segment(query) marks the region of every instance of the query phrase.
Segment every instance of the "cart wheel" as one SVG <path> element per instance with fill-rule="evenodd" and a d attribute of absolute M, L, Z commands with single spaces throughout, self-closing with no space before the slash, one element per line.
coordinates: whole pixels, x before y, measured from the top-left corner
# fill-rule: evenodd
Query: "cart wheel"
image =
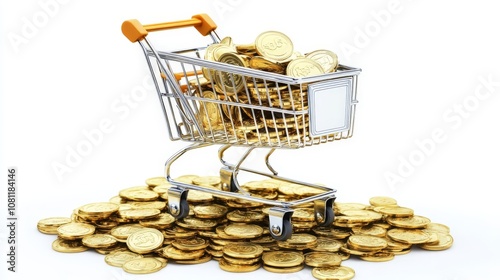
<path fill-rule="evenodd" d="M 335 216 L 333 208 L 333 203 L 335 199 L 335 197 L 331 198 L 329 198 L 324 201 L 315 201 L 315 216 L 318 226 L 329 226 L 333 223 Z"/>
<path fill-rule="evenodd" d="M 181 219 L 189 215 L 189 205 L 187 199 L 188 190 L 182 188 L 176 187 L 171 187 L 168 191 L 168 205 L 169 213 L 177 219 Z"/>
<path fill-rule="evenodd" d="M 270 234 L 275 240 L 279 241 L 283 241 L 288 239 L 292 236 L 293 230 L 293 226 L 291 222 L 291 217 L 293 213 L 293 210 L 280 208 L 271 208 L 269 216 L 269 226 Z"/>

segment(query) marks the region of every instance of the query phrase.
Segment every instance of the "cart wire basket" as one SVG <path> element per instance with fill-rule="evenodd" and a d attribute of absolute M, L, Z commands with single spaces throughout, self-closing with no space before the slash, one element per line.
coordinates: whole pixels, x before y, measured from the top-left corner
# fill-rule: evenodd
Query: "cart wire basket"
<path fill-rule="evenodd" d="M 168 211 L 179 220 L 189 214 L 187 194 L 189 190 L 207 192 L 220 197 L 264 204 L 272 206 L 269 211 L 269 231 L 275 240 L 285 240 L 291 237 L 293 231 L 291 221 L 294 207 L 313 202 L 316 222 L 321 226 L 330 225 L 334 219 L 333 205 L 336 190 L 328 187 L 312 184 L 278 176 L 278 172 L 270 165 L 269 158 L 276 149 L 296 149 L 351 138 L 353 131 L 357 86 L 357 76 L 362 70 L 340 64 L 335 72 L 299 78 L 245 67 L 246 61 L 227 53 L 221 55 L 218 61 L 204 59 L 207 52 L 222 41 L 215 31 L 217 26 L 207 14 L 198 14 L 187 20 L 145 25 L 134 19 L 122 22 L 122 32 L 133 43 L 137 42 L 141 46 L 154 82 L 165 119 L 170 140 L 175 141 L 180 140 L 192 143 L 171 156 L 165 163 L 165 177 L 172 186 L 168 191 Z M 174 180 L 170 173 L 171 165 L 188 151 L 209 146 L 219 144 L 218 156 L 222 165 L 220 169 L 221 189 L 215 189 Z M 310 196 L 292 201 L 279 201 L 253 196 L 242 188 L 238 182 L 238 174 L 240 170 L 299 186 L 306 186 L 315 190 Z M 213 43 L 199 47 L 170 51 L 161 51 L 155 48 L 147 36 L 149 32 L 168 30 L 183 27 L 195 27 L 201 35 L 211 37 Z M 255 148 L 265 148 L 269 150 L 265 157 L 265 164 L 269 170 L 264 172 L 244 167 L 243 162 Z M 246 147 L 246 151 L 234 164 L 224 160 L 224 154 L 228 149 L 235 146 Z"/>

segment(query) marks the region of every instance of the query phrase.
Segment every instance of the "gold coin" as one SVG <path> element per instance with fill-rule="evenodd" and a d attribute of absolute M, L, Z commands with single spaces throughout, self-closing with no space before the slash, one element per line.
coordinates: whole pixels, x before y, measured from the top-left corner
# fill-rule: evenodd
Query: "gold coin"
<path fill-rule="evenodd" d="M 435 232 L 446 233 L 446 234 L 450 233 L 450 228 L 447 226 L 443 224 L 435 223 L 430 223 L 426 226 L 426 230 Z"/>
<path fill-rule="evenodd" d="M 57 232 L 57 228 L 62 225 L 72 222 L 71 218 L 67 217 L 52 217 L 50 218 L 46 218 L 39 220 L 37 224 L 37 228 L 41 233 L 48 234 L 58 234 Z"/>
<path fill-rule="evenodd" d="M 221 183 L 221 179 L 220 176 L 202 176 L 194 178 L 193 179 L 193 184 L 198 185 L 207 186 L 216 186 L 220 184 Z"/>
<path fill-rule="evenodd" d="M 164 210 L 166 206 L 166 202 L 164 201 L 149 201 L 145 202 L 135 201 L 132 201 L 121 204 L 120 205 L 120 209 L 127 209 L 125 208 L 132 209 L 140 209 L 151 208 L 155 209 Z"/>
<path fill-rule="evenodd" d="M 125 239 L 125 241 L 128 237 L 128 236 L 137 231 L 144 229 L 145 227 L 139 224 L 124 224 L 111 229 L 110 234 L 116 238 L 121 240 Z"/>
<path fill-rule="evenodd" d="M 300 57 L 302 58 L 297 58 L 292 60 L 287 66 L 286 71 L 286 75 L 297 78 L 313 76 L 320 75 L 325 73 L 322 66 L 319 63 L 312 59 L 304 57 Z"/>
<path fill-rule="evenodd" d="M 109 265 L 118 267 L 122 267 L 124 263 L 125 263 L 130 260 L 142 258 L 144 257 L 140 254 L 134 253 L 127 250 L 128 251 L 121 250 L 111 251 L 108 255 L 105 256 L 105 262 Z"/>
<path fill-rule="evenodd" d="M 203 255 L 202 257 L 190 260 L 174 260 L 175 263 L 182 264 L 198 264 L 205 263 L 211 260 L 213 256 L 207 253 L 208 254 Z"/>
<path fill-rule="evenodd" d="M 263 228 L 257 225 L 251 224 L 230 224 L 224 228 L 224 232 L 229 235 L 234 236 L 241 238 L 255 238 L 261 236 L 263 233 Z"/>
<path fill-rule="evenodd" d="M 300 265 L 304 262 L 305 258 L 302 252 L 292 251 L 272 251 L 263 253 L 262 259 L 264 263 L 269 266 L 276 267 L 292 267 Z"/>
<path fill-rule="evenodd" d="M 87 204 L 78 208 L 78 215 L 85 218 L 91 219 L 95 218 L 100 219 L 105 219 L 107 218 L 112 214 L 119 210 L 119 205 L 109 202 L 99 202 L 97 203 L 93 203 Z"/>
<path fill-rule="evenodd" d="M 386 220 L 387 223 L 393 226 L 401 228 L 415 229 L 418 228 L 426 228 L 427 226 L 431 221 L 427 218 L 422 216 L 414 215 L 415 216 L 399 218 L 397 217 L 388 217 Z"/>
<path fill-rule="evenodd" d="M 420 244 L 419 247 L 426 250 L 430 250 L 437 251 L 449 249 L 453 244 L 453 237 L 449 234 L 437 232 L 436 233 L 438 237 L 438 243 L 436 244 Z"/>
<path fill-rule="evenodd" d="M 376 207 L 375 210 L 376 211 L 382 214 L 386 215 L 390 217 L 409 217 L 414 215 L 414 211 L 412 209 L 405 207 L 399 207 L 383 206 L 381 207 Z"/>
<path fill-rule="evenodd" d="M 189 238 L 177 239 L 172 242 L 171 245 L 180 250 L 191 251 L 196 250 L 200 250 L 204 249 L 208 247 L 209 243 L 208 241 L 202 238 L 198 237 L 192 237 L 194 238 Z"/>
<path fill-rule="evenodd" d="M 228 210 L 229 209 L 225 206 L 218 204 L 206 204 L 204 205 L 198 205 L 194 206 L 193 210 L 195 217 L 200 218 L 215 219 L 220 218 L 225 216 Z"/>
<path fill-rule="evenodd" d="M 375 225 L 367 225 L 369 226 L 357 227 L 353 227 L 352 230 L 353 234 L 368 235 L 380 237 L 385 237 L 386 235 L 387 230 L 383 227 Z"/>
<path fill-rule="evenodd" d="M 305 260 L 305 264 L 312 267 L 323 267 L 338 266 L 341 264 L 342 260 L 340 256 L 336 254 L 325 252 L 312 252 L 304 254 Z"/>
<path fill-rule="evenodd" d="M 306 265 L 302 264 L 300 265 L 299 265 L 291 267 L 274 267 L 266 265 L 263 265 L 263 268 L 267 271 L 275 273 L 293 273 L 301 271 L 305 266 Z"/>
<path fill-rule="evenodd" d="M 354 249 L 364 251 L 377 251 L 383 249 L 387 247 L 387 241 L 383 238 L 374 236 L 364 235 L 360 235 L 354 234 L 356 235 L 351 235 L 348 239 L 348 244 Z"/>
<path fill-rule="evenodd" d="M 72 253 L 83 252 L 88 250 L 88 247 L 84 246 L 81 242 L 80 240 L 67 240 L 59 238 L 58 238 L 53 241 L 52 245 L 52 249 L 58 252 L 65 253 Z"/>
<path fill-rule="evenodd" d="M 313 268 L 312 273 L 312 274 L 316 279 L 323 280 L 328 280 L 332 279 L 339 280 L 348 280 L 354 278 L 355 274 L 354 270 L 348 267 L 344 266 L 340 266 L 336 267 L 319 267 Z"/>
<path fill-rule="evenodd" d="M 165 247 L 158 251 L 158 253 L 165 257 L 178 261 L 179 260 L 192 260 L 200 258 L 204 256 L 205 255 L 205 251 L 204 249 L 198 250 L 184 251 L 186 250 L 180 250 L 171 245 L 169 245 Z"/>
<path fill-rule="evenodd" d="M 233 42 L 233 39 L 231 37 L 227 36 L 223 38 L 220 42 L 220 44 L 222 44 L 235 48 L 235 46 Z"/>
<path fill-rule="evenodd" d="M 137 187 L 133 187 L 122 190 L 119 192 L 119 196 L 125 199 L 135 201 L 152 201 L 156 200 L 159 196 L 158 193 L 154 192 L 155 191 L 150 190 L 148 186 L 144 187 L 141 186 Z"/>
<path fill-rule="evenodd" d="M 139 224 L 145 227 L 149 227 L 159 229 L 165 229 L 170 227 L 174 224 L 175 220 L 173 216 L 168 213 L 162 213 L 160 214 L 154 218 L 150 219 L 144 219 L 139 221 Z"/>
<path fill-rule="evenodd" d="M 261 181 L 251 181 L 244 183 L 241 187 L 247 191 L 262 192 L 266 191 L 267 192 L 273 192 L 278 191 L 279 187 L 279 184 L 272 180 L 263 180 Z"/>
<path fill-rule="evenodd" d="M 376 253 L 368 255 L 362 256 L 360 256 L 360 259 L 367 261 L 374 262 L 382 262 L 389 261 L 394 259 L 394 253 L 390 252 L 376 252 Z"/>
<path fill-rule="evenodd" d="M 246 210 L 248 211 L 242 210 L 233 210 L 227 214 L 227 219 L 234 222 L 242 222 L 246 223 L 259 222 L 264 221 L 265 217 L 264 213 L 258 211 Z"/>
<path fill-rule="evenodd" d="M 285 61 L 291 57 L 294 52 L 293 44 L 289 37 L 284 34 L 280 32 L 274 31 L 268 31 L 264 32 L 257 36 L 255 43 L 256 50 L 259 55 L 263 56 L 268 59 L 279 62 Z"/>
<path fill-rule="evenodd" d="M 215 71 L 215 82 L 218 87 L 222 89 L 223 92 L 236 93 L 240 92 L 244 88 L 245 80 L 244 76 L 224 71 Z M 230 52 L 226 52 L 219 57 L 217 61 L 228 64 L 241 67 L 248 67 L 248 57 L 234 53 Z"/>
<path fill-rule="evenodd" d="M 282 64 L 276 63 L 265 58 L 266 57 L 257 56 L 253 56 L 249 61 L 249 67 L 251 68 L 274 73 L 284 74 L 285 70 L 285 69 Z"/>
<path fill-rule="evenodd" d="M 153 187 L 164 184 L 169 184 L 169 183 L 165 177 L 163 176 L 159 177 L 152 177 L 145 180 L 145 182 L 148 186 Z"/>
<path fill-rule="evenodd" d="M 319 252 L 338 252 L 340 249 L 344 244 L 343 242 L 333 238 L 325 237 L 317 237 L 317 243 L 316 247 L 312 248 L 311 249 L 311 250 Z"/>
<path fill-rule="evenodd" d="M 159 209 L 147 208 L 142 209 L 141 208 L 137 209 L 119 210 L 119 214 L 121 218 L 134 220 L 149 219 L 154 218 L 160 215 L 161 211 Z"/>
<path fill-rule="evenodd" d="M 161 231 L 151 228 L 144 228 L 133 233 L 128 237 L 126 243 L 128 248 L 133 252 L 141 254 L 146 254 L 154 251 L 159 248 L 163 245 L 164 237 Z"/>
<path fill-rule="evenodd" d="M 334 204 L 334 208 L 338 210 L 337 211 L 341 212 L 347 210 L 363 210 L 367 209 L 368 205 L 363 204 L 359 203 L 347 203 L 335 202 Z"/>
<path fill-rule="evenodd" d="M 71 222 L 60 226 L 57 230 L 58 234 L 59 237 L 66 240 L 72 240 L 81 239 L 86 236 L 94 234 L 95 230 L 95 226 L 89 224 L 77 222 Z"/>
<path fill-rule="evenodd" d="M 377 196 L 369 199 L 370 206 L 371 205 L 376 207 L 387 206 L 397 206 L 397 202 L 394 198 L 383 196 Z"/>
<path fill-rule="evenodd" d="M 431 238 L 430 234 L 423 231 L 419 229 L 406 229 L 394 228 L 396 229 L 392 229 L 387 232 L 387 236 L 396 241 L 404 243 L 413 244 L 420 244 L 428 242 Z"/>
<path fill-rule="evenodd" d="M 181 227 L 190 229 L 199 230 L 208 230 L 212 229 L 217 226 L 217 221 L 206 219 L 200 219 L 189 216 L 181 220 L 176 221 L 177 225 L 181 226 Z"/>
<path fill-rule="evenodd" d="M 172 185 L 169 183 L 165 184 L 163 184 L 155 186 L 152 190 L 160 195 L 160 196 L 168 192 Z"/>
<path fill-rule="evenodd" d="M 335 217 L 335 221 L 339 222 L 348 223 L 359 223 L 368 222 L 368 223 L 377 221 L 382 219 L 382 214 L 369 210 L 358 210 L 354 209 L 352 210 L 344 210 L 339 213 L 343 215 L 338 215 Z"/>
<path fill-rule="evenodd" d="M 174 181 L 180 182 L 188 184 L 193 184 L 193 180 L 198 177 L 200 176 L 198 175 L 186 174 L 188 175 L 183 175 L 175 178 Z"/>
<path fill-rule="evenodd" d="M 321 65 L 325 73 L 333 72 L 337 69 L 338 65 L 338 57 L 334 52 L 327 50 L 317 50 L 310 53 L 306 54 L 305 58 L 309 58 L 312 59 L 317 62 Z"/>
<path fill-rule="evenodd" d="M 219 260 L 219 267 L 223 270 L 229 272 L 235 272 L 239 273 L 250 272 L 254 271 L 260 268 L 262 263 L 258 262 L 257 263 L 250 265 L 240 265 L 232 264 L 228 262 L 224 259 L 223 258 Z"/>
<path fill-rule="evenodd" d="M 231 257 L 225 254 L 222 254 L 222 258 L 230 264 L 241 265 L 252 265 L 257 263 L 261 261 L 261 257 L 251 258 L 246 259 L 244 258 L 237 258 Z"/>
<path fill-rule="evenodd" d="M 94 234 L 92 235 L 86 236 L 82 238 L 82 244 L 90 248 L 107 248 L 113 246 L 117 244 L 117 240 L 111 235 L 105 234 Z"/>
<path fill-rule="evenodd" d="M 215 94 L 211 91 L 206 90 L 202 92 L 203 101 L 200 101 L 199 108 L 198 117 L 201 122 L 203 126 L 206 130 L 213 130 L 217 128 L 222 122 L 222 116 L 219 111 L 219 107 L 217 103 L 213 102 L 210 102 L 210 100 L 215 100 L 216 98 Z M 199 177 L 198 175 L 196 178 L 192 178 L 190 183 L 193 183 L 193 180 Z"/>
<path fill-rule="evenodd" d="M 243 259 L 251 259 L 256 258 L 262 255 L 263 251 L 263 247 L 261 245 L 249 243 L 250 242 L 240 242 L 238 243 L 234 243 L 226 245 L 223 248 L 223 253 L 231 257 Z"/>
<path fill-rule="evenodd" d="M 190 190 L 188 193 L 187 197 L 187 201 L 189 202 L 198 203 L 205 203 L 213 201 L 214 199 L 213 195 L 207 192 L 200 191 L 196 190 Z"/>
<path fill-rule="evenodd" d="M 139 258 L 130 260 L 126 262 L 122 265 L 123 270 L 129 273 L 136 274 L 145 274 L 157 272 L 166 266 L 166 263 L 161 261 L 157 258 L 153 257 L 145 257 L 143 258 Z"/>

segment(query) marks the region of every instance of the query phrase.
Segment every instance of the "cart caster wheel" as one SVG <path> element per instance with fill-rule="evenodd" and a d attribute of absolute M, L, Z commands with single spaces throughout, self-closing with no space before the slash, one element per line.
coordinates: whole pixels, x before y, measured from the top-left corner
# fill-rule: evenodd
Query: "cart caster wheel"
<path fill-rule="evenodd" d="M 315 206 L 315 218 L 318 225 L 319 226 L 329 226 L 333 223 L 335 216 L 333 208 L 333 203 L 335 199 L 335 197 L 331 198 L 327 198 L 325 201 L 320 200 L 314 202 Z"/>
<path fill-rule="evenodd" d="M 182 188 L 176 187 L 171 187 L 168 191 L 168 205 L 169 213 L 177 219 L 181 219 L 189 215 L 189 205 L 187 199 L 188 190 Z"/>
<path fill-rule="evenodd" d="M 291 222 L 291 217 L 294 211 L 290 209 L 278 208 L 271 208 L 269 211 L 269 222 L 270 220 L 269 226 L 270 234 L 275 240 L 279 241 L 283 241 L 288 239 L 292 236 L 293 230 L 293 226 Z"/>

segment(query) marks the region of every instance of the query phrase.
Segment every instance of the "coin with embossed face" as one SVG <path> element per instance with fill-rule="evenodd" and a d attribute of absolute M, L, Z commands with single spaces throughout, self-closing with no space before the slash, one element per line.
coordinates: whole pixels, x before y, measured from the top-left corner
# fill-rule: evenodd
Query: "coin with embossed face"
<path fill-rule="evenodd" d="M 325 50 L 321 49 L 322 50 L 317 50 L 309 53 L 304 57 L 312 59 L 317 62 L 321 65 L 325 73 L 333 72 L 337 69 L 338 65 L 338 56 L 333 52 L 329 50 Z"/>
<path fill-rule="evenodd" d="M 263 228 L 257 225 L 251 224 L 230 224 L 224 228 L 224 232 L 229 235 L 241 238 L 255 238 L 261 236 L 263 233 Z"/>
<path fill-rule="evenodd" d="M 47 234 L 57 234 L 57 228 L 60 226 L 71 222 L 71 218 L 67 217 L 50 217 L 52 218 L 47 218 L 39 220 L 37 224 L 37 229 L 41 232 Z"/>
<path fill-rule="evenodd" d="M 263 254 L 262 259 L 265 264 L 274 267 L 291 267 L 301 265 L 304 261 L 304 256 L 302 252 L 294 251 L 270 251 L 272 252 L 267 252 Z"/>
<path fill-rule="evenodd" d="M 340 280 L 348 280 L 354 278 L 355 274 L 354 270 L 348 267 L 342 266 L 337 266 L 335 267 L 320 267 L 314 268 L 313 267 L 312 274 L 316 279 L 323 280 L 335 279 Z"/>
<path fill-rule="evenodd" d="M 145 257 L 147 258 L 143 258 L 133 259 L 128 261 L 124 263 L 122 267 L 124 271 L 134 274 L 145 274 L 157 272 L 166 266 L 166 263 L 161 261 L 157 258 L 151 257 Z"/>
<path fill-rule="evenodd" d="M 82 244 L 90 248 L 107 248 L 117 244 L 118 241 L 111 235 L 107 234 L 92 234 L 94 235 L 85 236 L 82 240 Z"/>
<path fill-rule="evenodd" d="M 311 252 L 304 254 L 305 260 L 305 264 L 312 267 L 323 267 L 338 266 L 340 265 L 342 261 L 341 257 L 337 254 L 325 252 Z"/>
<path fill-rule="evenodd" d="M 306 77 L 324 74 L 325 73 L 322 66 L 319 63 L 312 59 L 304 57 L 300 57 L 293 60 L 289 63 L 286 69 L 286 75 L 297 78 Z"/>
<path fill-rule="evenodd" d="M 263 252 L 263 248 L 261 245 L 249 243 L 250 242 L 239 242 L 235 243 L 232 243 L 224 246 L 222 252 L 223 250 L 223 253 L 231 257 L 237 258 L 248 259 L 252 259 L 261 256 Z"/>
<path fill-rule="evenodd" d="M 144 257 L 140 254 L 135 253 L 128 251 L 121 250 L 111 251 L 108 255 L 105 256 L 105 262 L 109 265 L 113 266 L 122 267 L 124 263 L 125 263 L 130 260 L 142 258 Z"/>
<path fill-rule="evenodd" d="M 163 245 L 164 237 L 161 231 L 151 228 L 145 228 L 132 233 L 127 239 L 127 245 L 130 250 L 137 253 L 142 254 L 146 254 L 154 251 L 159 248 Z"/>
<path fill-rule="evenodd" d="M 80 240 L 66 240 L 59 238 L 55 239 L 52 244 L 52 249 L 58 252 L 65 253 L 74 253 L 87 251 L 89 249 L 86 245 L 85 247 Z"/>
<path fill-rule="evenodd" d="M 290 58 L 294 52 L 294 48 L 292 42 L 288 36 L 280 32 L 276 31 L 268 31 L 264 32 L 257 36 L 255 43 L 256 50 L 259 55 L 263 56 L 268 59 L 279 62 L 283 62 Z"/>
<path fill-rule="evenodd" d="M 77 222 L 72 222 L 60 226 L 57 230 L 58 234 L 59 237 L 66 240 L 72 240 L 81 239 L 86 236 L 94 234 L 95 230 L 95 226 L 89 224 Z"/>

